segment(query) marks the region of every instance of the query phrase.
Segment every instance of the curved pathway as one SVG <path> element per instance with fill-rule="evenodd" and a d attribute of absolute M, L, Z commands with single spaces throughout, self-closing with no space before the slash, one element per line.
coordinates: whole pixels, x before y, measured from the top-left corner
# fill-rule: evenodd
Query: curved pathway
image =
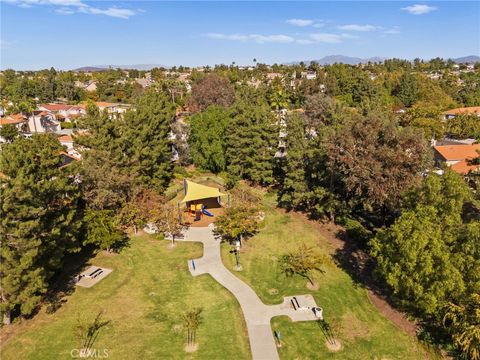
<path fill-rule="evenodd" d="M 203 243 L 204 251 L 202 258 L 194 259 L 195 265 L 195 270 L 192 265 L 192 260 L 188 261 L 188 267 L 193 276 L 197 276 L 203 274 L 209 274 L 218 282 L 230 291 L 237 299 L 242 309 L 247 327 L 253 360 L 274 360 L 279 358 L 270 323 L 272 317 L 283 315 L 289 316 L 294 321 L 302 321 L 317 320 L 311 310 L 299 310 L 295 311 L 290 304 L 291 297 L 285 297 L 283 304 L 273 305 L 265 305 L 253 290 L 253 289 L 226 269 L 221 259 L 220 244 L 220 240 L 216 239 L 213 234 L 213 223 L 209 227 L 199 228 L 190 227 L 188 230 L 184 231 L 184 238 L 177 241 L 194 241 Z M 304 296 L 312 306 L 316 306 L 311 295 Z"/>

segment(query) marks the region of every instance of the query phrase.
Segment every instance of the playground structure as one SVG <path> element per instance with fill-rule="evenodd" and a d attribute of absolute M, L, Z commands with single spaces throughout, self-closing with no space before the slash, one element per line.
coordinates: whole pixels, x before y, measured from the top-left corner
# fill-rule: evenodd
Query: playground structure
<path fill-rule="evenodd" d="M 178 203 L 179 221 L 195 227 L 202 227 L 207 226 L 214 221 L 214 217 L 221 215 L 223 212 L 223 208 L 222 197 L 226 202 L 228 207 L 230 203 L 230 195 L 222 193 L 218 188 L 200 184 L 184 179 L 184 198 Z M 182 209 L 183 205 L 185 206 L 183 212 Z M 187 215 L 186 220 L 183 215 Z"/>

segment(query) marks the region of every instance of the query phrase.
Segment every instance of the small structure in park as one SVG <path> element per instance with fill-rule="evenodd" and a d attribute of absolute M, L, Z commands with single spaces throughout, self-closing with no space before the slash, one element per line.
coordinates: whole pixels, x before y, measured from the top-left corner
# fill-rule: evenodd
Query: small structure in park
<path fill-rule="evenodd" d="M 76 280 L 76 285 L 79 286 L 88 288 L 93 286 L 112 272 L 112 269 L 103 268 L 95 266 L 91 266 L 79 275 Z"/>
<path fill-rule="evenodd" d="M 179 221 L 183 223 L 182 206 L 185 206 L 183 213 L 187 215 L 187 222 L 192 224 L 192 226 L 207 226 L 212 223 L 215 216 L 219 216 L 223 213 L 222 204 L 222 197 L 226 202 L 228 207 L 230 204 L 230 195 L 223 193 L 217 188 L 200 184 L 184 179 L 184 198 L 178 203 L 179 217 Z"/>

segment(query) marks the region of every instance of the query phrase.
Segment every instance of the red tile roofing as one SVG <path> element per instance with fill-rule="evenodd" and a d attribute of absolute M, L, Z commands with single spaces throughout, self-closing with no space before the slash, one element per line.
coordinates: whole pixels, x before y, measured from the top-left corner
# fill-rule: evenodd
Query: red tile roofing
<path fill-rule="evenodd" d="M 46 109 L 50 111 L 59 111 L 63 110 L 66 111 L 72 108 L 72 105 L 58 104 L 40 104 L 42 105 L 38 106 Z"/>
<path fill-rule="evenodd" d="M 471 171 L 474 171 L 480 169 L 480 165 L 469 165 L 467 161 L 460 161 L 460 162 L 453 164 L 450 168 L 454 171 L 460 174 L 467 174 Z"/>
<path fill-rule="evenodd" d="M 452 109 L 444 112 L 444 114 L 449 115 L 469 114 L 473 114 L 480 115 L 480 106 L 473 106 L 475 107 L 470 107 L 458 108 Z"/>
<path fill-rule="evenodd" d="M 59 137 L 58 136 L 58 140 L 61 142 L 73 142 L 73 138 L 69 135 L 63 135 Z"/>
<path fill-rule="evenodd" d="M 0 118 L 0 125 L 14 124 L 18 124 L 26 121 L 25 117 L 21 114 L 12 114 L 14 115 L 9 115 L 3 118 Z"/>
<path fill-rule="evenodd" d="M 479 155 L 477 151 L 480 151 L 480 144 L 474 144 L 470 145 L 451 145 L 435 146 L 434 148 L 437 153 L 446 161 L 453 161 L 457 160 L 461 161 L 467 159 L 472 159 L 478 157 Z"/>

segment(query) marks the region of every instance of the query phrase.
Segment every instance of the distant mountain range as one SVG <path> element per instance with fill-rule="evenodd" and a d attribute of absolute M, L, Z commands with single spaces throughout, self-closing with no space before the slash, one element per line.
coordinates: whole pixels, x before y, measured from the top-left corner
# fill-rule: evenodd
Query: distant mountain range
<path fill-rule="evenodd" d="M 164 65 L 158 64 L 133 64 L 131 65 L 98 65 L 81 67 L 73 70 L 73 71 L 96 72 L 104 71 L 110 69 L 108 68 L 117 69 L 129 69 L 129 70 L 133 69 L 145 71 L 151 70 L 153 68 L 158 67 L 169 68 L 169 67 Z"/>
<path fill-rule="evenodd" d="M 304 61 L 302 62 L 309 63 L 313 61 L 321 65 L 328 65 L 336 63 L 342 63 L 346 64 L 353 65 L 371 62 L 382 62 L 389 58 L 382 57 L 360 58 L 356 57 L 352 57 L 341 55 L 330 55 L 316 60 L 312 60 Z M 480 62 L 480 56 L 471 55 L 469 56 L 462 57 L 451 59 L 456 63 L 471 63 Z M 288 65 L 297 64 L 301 61 L 284 63 Z"/>
<path fill-rule="evenodd" d="M 352 57 L 341 55 L 331 55 L 318 59 L 314 60 L 302 61 L 305 63 L 315 62 L 321 65 L 328 65 L 336 63 L 340 63 L 352 65 L 371 62 L 382 62 L 388 58 L 380 57 L 362 58 L 356 57 Z M 300 63 L 300 60 L 295 62 L 284 63 L 291 66 L 292 65 Z"/>
<path fill-rule="evenodd" d="M 480 56 L 471 55 L 469 56 L 461 57 L 453 59 L 452 60 L 457 63 L 473 63 L 480 62 Z"/>
<path fill-rule="evenodd" d="M 308 64 L 312 61 L 314 61 L 321 65 L 327 65 L 335 63 L 342 63 L 352 65 L 371 62 L 382 62 L 389 58 L 383 57 L 377 57 L 363 58 L 340 55 L 331 55 L 315 60 L 308 60 L 302 61 Z M 157 64 L 133 64 L 131 65 L 103 65 L 87 66 L 74 69 L 74 71 L 95 72 L 104 71 L 110 68 L 115 69 L 123 69 L 150 70 L 155 67 L 171 68 L 168 66 Z M 480 62 L 480 56 L 471 55 L 469 56 L 462 57 L 451 59 L 457 63 L 471 63 Z M 286 65 L 292 65 L 300 63 L 300 61 L 284 63 Z"/>

